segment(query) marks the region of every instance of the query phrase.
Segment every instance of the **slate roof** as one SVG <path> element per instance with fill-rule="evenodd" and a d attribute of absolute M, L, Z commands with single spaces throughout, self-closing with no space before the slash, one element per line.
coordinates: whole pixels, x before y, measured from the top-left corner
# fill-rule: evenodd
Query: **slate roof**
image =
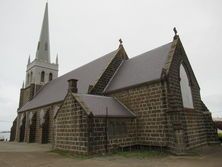
<path fill-rule="evenodd" d="M 78 79 L 78 83 L 77 85 L 79 94 L 87 94 L 89 85 L 94 85 L 100 77 L 119 50 L 119 49 L 114 51 L 81 67 L 78 68 L 44 85 L 33 99 L 25 104 L 19 111 L 20 112 L 39 107 L 53 103 L 59 102 L 64 100 L 64 98 L 67 93 L 68 85 L 67 80 L 72 79 Z M 109 92 L 118 90 L 124 88 L 155 80 L 160 79 L 162 70 L 166 62 L 171 46 L 172 42 L 167 44 L 135 57 L 127 60 L 123 60 L 122 64 L 110 82 L 105 91 L 105 92 Z M 85 97 L 83 97 L 84 102 Z"/>
<path fill-rule="evenodd" d="M 130 59 L 124 61 L 116 74 L 110 83 L 107 87 L 106 92 L 109 92 L 128 87 L 147 82 L 155 80 L 160 79 L 162 70 L 163 69 L 167 59 L 172 43 L 173 42 L 171 42 L 167 44 L 142 54 Z"/>
<path fill-rule="evenodd" d="M 81 94 L 73 94 L 73 95 L 86 111 L 91 112 L 96 117 L 105 117 L 106 115 L 106 107 L 107 109 L 107 116 L 110 117 L 135 117 L 135 114 L 128 109 L 127 108 L 127 107 L 122 104 L 117 100 L 112 97 L 102 96 L 97 95 Z"/>
<path fill-rule="evenodd" d="M 85 65 L 78 68 L 68 73 L 53 80 L 42 87 L 37 95 L 30 101 L 25 104 L 18 112 L 19 112 L 35 108 L 46 105 L 52 103 L 58 102 L 64 100 L 64 98 L 67 93 L 68 85 L 67 80 L 72 79 L 78 79 L 78 93 L 87 93 L 89 85 L 94 85 L 96 82 L 100 77 L 107 67 L 111 61 L 115 56 L 119 50 L 120 49 L 118 49 L 114 51 Z"/>

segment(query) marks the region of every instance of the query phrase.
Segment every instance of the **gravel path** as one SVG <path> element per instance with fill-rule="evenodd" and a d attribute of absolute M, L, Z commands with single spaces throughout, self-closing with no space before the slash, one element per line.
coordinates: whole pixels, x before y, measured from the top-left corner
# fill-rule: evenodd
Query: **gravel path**
<path fill-rule="evenodd" d="M 90 167 L 151 167 L 222 167 L 222 146 L 217 146 L 205 147 L 198 150 L 198 155 L 192 156 L 174 156 L 172 155 L 156 157 L 149 157 L 144 159 L 136 158 L 127 158 L 119 156 L 104 156 L 85 159 L 75 158 L 71 158 L 65 157 L 49 151 L 50 149 L 50 145 L 46 145 L 19 143 L 6 143 L 0 142 L 0 167 Z"/>

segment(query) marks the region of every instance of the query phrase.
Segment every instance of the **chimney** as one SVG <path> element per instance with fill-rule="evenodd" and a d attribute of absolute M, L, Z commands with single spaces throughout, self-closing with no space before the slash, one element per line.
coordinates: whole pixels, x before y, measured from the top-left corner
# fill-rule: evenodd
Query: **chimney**
<path fill-rule="evenodd" d="M 73 93 L 77 93 L 78 92 L 77 85 L 78 80 L 76 79 L 69 79 L 68 82 L 68 91 L 71 91 Z"/>

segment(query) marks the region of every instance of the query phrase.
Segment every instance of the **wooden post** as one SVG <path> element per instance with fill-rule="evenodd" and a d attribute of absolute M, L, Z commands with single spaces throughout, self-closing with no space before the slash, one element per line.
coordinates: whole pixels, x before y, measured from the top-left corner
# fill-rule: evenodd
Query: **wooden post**
<path fill-rule="evenodd" d="M 108 109 L 106 106 L 106 115 L 105 120 L 106 118 L 105 123 L 106 123 L 105 130 L 105 142 L 106 140 L 105 149 L 107 154 L 108 150 Z"/>

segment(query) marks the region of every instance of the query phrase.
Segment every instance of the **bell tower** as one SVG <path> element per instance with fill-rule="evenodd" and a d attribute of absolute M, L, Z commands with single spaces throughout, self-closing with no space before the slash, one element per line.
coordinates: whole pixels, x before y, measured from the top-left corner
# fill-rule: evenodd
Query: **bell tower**
<path fill-rule="evenodd" d="M 49 32 L 48 11 L 48 3 L 46 3 L 43 21 L 41 29 L 40 37 L 38 42 L 35 59 L 31 61 L 30 57 L 29 55 L 26 71 L 26 78 L 20 91 L 20 95 L 19 108 L 21 108 L 25 103 L 33 98 L 38 90 L 44 85 L 54 79 L 58 77 L 58 55 L 56 58 L 55 63 L 52 63 L 50 59 L 50 47 Z"/>
<path fill-rule="evenodd" d="M 48 12 L 48 3 L 46 3 L 44 16 L 41 31 L 40 36 L 37 47 L 35 59 L 32 62 L 29 57 L 27 66 L 25 88 L 29 87 L 32 83 L 33 84 L 40 86 L 45 84 L 58 77 L 58 57 L 56 57 L 56 61 L 55 63 L 51 63 L 50 56 L 50 48 L 49 31 Z"/>

